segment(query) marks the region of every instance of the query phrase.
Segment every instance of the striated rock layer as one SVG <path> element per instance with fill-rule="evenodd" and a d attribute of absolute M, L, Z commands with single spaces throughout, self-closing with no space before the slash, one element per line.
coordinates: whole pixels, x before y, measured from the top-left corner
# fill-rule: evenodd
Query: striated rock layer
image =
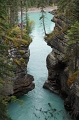
<path fill-rule="evenodd" d="M 54 14 L 54 19 L 53 17 L 52 21 L 55 22 L 55 26 L 54 31 L 50 34 L 46 36 L 45 40 L 47 43 L 47 45 L 51 46 L 52 50 L 52 52 L 48 55 L 46 60 L 48 72 L 48 77 L 46 81 L 43 86 L 43 88 L 49 89 L 52 92 L 60 95 L 64 100 L 64 106 L 66 110 L 67 110 L 74 120 L 79 120 L 79 101 L 78 103 L 79 99 L 79 80 L 77 80 L 74 82 L 69 86 L 67 80 L 68 82 L 68 80 L 70 73 L 68 70 L 68 62 L 65 58 L 66 47 L 66 43 L 67 39 L 65 39 L 66 32 L 66 28 L 68 27 L 66 23 L 65 17 L 62 15 L 57 15 L 55 10 L 54 12 L 53 10 L 52 14 Z"/>

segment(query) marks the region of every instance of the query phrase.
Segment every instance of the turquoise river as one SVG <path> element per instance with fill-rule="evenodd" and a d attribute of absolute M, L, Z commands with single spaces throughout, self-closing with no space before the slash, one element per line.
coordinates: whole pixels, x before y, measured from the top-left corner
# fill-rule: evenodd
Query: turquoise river
<path fill-rule="evenodd" d="M 47 81 L 48 72 L 46 66 L 46 58 L 47 56 L 51 51 L 52 50 L 51 47 L 47 46 L 46 42 L 44 40 L 44 34 L 42 26 L 40 20 L 39 21 L 40 13 L 38 12 L 32 12 L 34 13 L 29 13 L 30 20 L 31 19 L 35 21 L 35 26 L 31 34 L 32 39 L 33 37 L 33 41 L 30 45 L 30 59 L 28 65 L 28 73 L 34 76 L 35 88 L 35 89 L 31 91 L 27 94 L 23 95 L 25 96 L 20 97 L 20 100 L 23 100 L 23 105 L 22 105 L 18 103 L 9 103 L 8 108 L 8 112 L 12 119 L 13 120 L 70 120 L 70 119 L 67 113 L 64 108 L 63 102 L 64 102 L 59 96 L 54 94 L 47 90 L 42 87 L 45 81 L 46 79 Z M 46 31 L 49 32 L 53 30 L 54 26 L 54 23 L 50 21 L 53 17 L 54 16 L 47 12 L 46 13 Z"/>

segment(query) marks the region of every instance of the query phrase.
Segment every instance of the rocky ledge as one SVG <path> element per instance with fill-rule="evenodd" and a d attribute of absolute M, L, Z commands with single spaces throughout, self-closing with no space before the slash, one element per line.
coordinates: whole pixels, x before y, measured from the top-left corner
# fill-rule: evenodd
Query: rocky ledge
<path fill-rule="evenodd" d="M 15 77 L 13 91 L 15 92 L 12 94 L 18 97 L 23 95 L 27 93 L 33 89 L 34 89 L 35 85 L 34 82 L 33 84 L 34 79 L 32 75 L 26 74 L 27 75 L 20 76 L 16 78 Z"/>
<path fill-rule="evenodd" d="M 69 63 L 68 59 L 65 58 L 66 47 L 66 43 L 67 39 L 65 38 L 66 32 L 66 28 L 68 27 L 65 22 L 65 17 L 62 15 L 57 15 L 55 10 L 54 12 L 53 10 L 52 14 L 54 14 L 54 18 L 51 20 L 56 23 L 55 24 L 54 31 L 50 34 L 45 37 L 45 41 L 47 42 L 47 45 L 51 46 L 52 50 L 52 52 L 48 55 L 46 60 L 48 72 L 48 77 L 46 81 L 43 86 L 43 88 L 49 89 L 52 92 L 60 95 L 64 100 L 64 106 L 65 108 L 74 120 L 79 120 L 79 101 L 78 103 L 79 99 L 79 79 L 74 80 L 74 83 L 72 80 L 73 77 L 75 79 L 74 75 L 76 74 L 72 75 L 69 79 L 70 73 L 70 71 L 68 69 L 68 61 Z"/>

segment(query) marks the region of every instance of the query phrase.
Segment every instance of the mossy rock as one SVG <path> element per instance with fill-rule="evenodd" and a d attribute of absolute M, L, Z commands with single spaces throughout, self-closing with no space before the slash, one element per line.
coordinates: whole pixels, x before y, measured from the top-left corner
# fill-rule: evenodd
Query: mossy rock
<path fill-rule="evenodd" d="M 68 86 L 69 86 L 77 80 L 78 71 L 77 71 L 71 75 L 68 79 L 67 82 Z"/>
<path fill-rule="evenodd" d="M 19 27 L 16 27 L 12 28 L 12 29 L 9 33 L 9 38 L 7 35 L 6 39 L 7 37 L 6 42 L 7 43 L 12 46 L 14 45 L 16 47 L 20 48 L 22 45 L 27 46 L 32 42 L 32 40 L 27 33 L 27 32 L 24 28 L 23 33 L 21 37 L 21 29 Z"/>
<path fill-rule="evenodd" d="M 21 39 L 15 38 L 13 38 L 7 37 L 6 43 L 16 47 L 19 48 L 21 48 L 22 44 L 24 46 L 28 46 L 32 41 L 32 40 L 29 36 L 28 40 Z M 12 43 L 13 43 L 13 44 L 12 45 Z"/>
<path fill-rule="evenodd" d="M 20 58 L 20 62 L 23 63 L 25 63 L 25 59 L 24 58 Z"/>
<path fill-rule="evenodd" d="M 27 65 L 24 58 L 20 58 L 18 61 L 18 59 L 14 59 L 13 62 L 16 64 L 18 64 L 16 65 L 21 67 L 22 66 L 27 66 Z"/>
<path fill-rule="evenodd" d="M 48 41 L 54 38 L 54 37 L 59 35 L 58 32 L 59 31 L 55 28 L 51 33 L 47 34 L 46 33 L 45 40 Z"/>
<path fill-rule="evenodd" d="M 51 40 L 55 35 L 55 31 L 52 32 L 48 34 L 46 34 L 45 39 L 47 41 Z"/>
<path fill-rule="evenodd" d="M 25 51 L 23 50 L 18 50 L 18 51 L 21 55 L 25 54 Z"/>
<path fill-rule="evenodd" d="M 20 60 L 14 59 L 13 62 L 17 64 L 19 66 L 21 66 L 21 64 Z"/>

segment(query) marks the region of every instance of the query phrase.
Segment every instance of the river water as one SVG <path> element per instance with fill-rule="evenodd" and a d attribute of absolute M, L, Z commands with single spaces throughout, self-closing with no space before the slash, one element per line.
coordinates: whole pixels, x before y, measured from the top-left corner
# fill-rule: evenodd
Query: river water
<path fill-rule="evenodd" d="M 35 26 L 31 34 L 31 36 L 33 39 L 33 41 L 30 46 L 30 59 L 28 65 L 28 73 L 34 76 L 35 88 L 35 89 L 31 91 L 27 94 L 21 97 L 20 96 L 20 100 L 23 100 L 23 104 L 22 105 L 18 103 L 10 103 L 8 107 L 8 112 L 12 119 L 13 120 L 70 120 L 70 119 L 65 110 L 63 104 L 64 101 L 57 95 L 54 94 L 47 90 L 42 88 L 43 85 L 47 78 L 48 74 L 48 72 L 46 66 L 46 59 L 47 55 L 51 52 L 52 49 L 46 44 L 43 38 L 44 36 L 43 28 L 42 27 L 39 19 L 40 15 L 40 13 L 39 12 L 35 12 L 33 13 L 29 13 L 30 20 L 31 19 L 35 21 Z M 54 26 L 54 23 L 50 20 L 54 17 L 51 14 L 47 13 L 46 14 L 46 31 L 49 32 L 53 30 Z"/>

